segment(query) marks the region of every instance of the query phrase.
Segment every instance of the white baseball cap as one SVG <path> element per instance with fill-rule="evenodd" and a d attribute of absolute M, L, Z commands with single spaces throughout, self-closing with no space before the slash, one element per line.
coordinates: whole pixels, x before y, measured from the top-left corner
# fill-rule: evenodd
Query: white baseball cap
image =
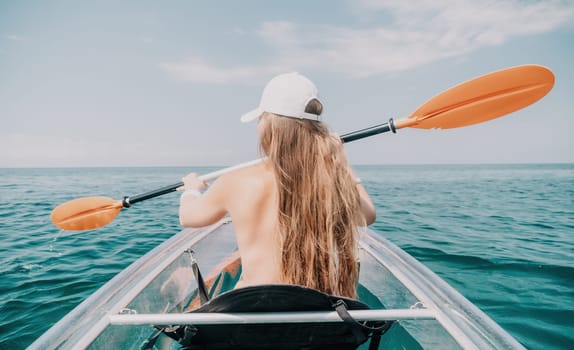
<path fill-rule="evenodd" d="M 242 116 L 241 121 L 246 123 L 256 119 L 264 112 L 268 112 L 282 116 L 303 119 L 308 119 L 318 121 L 320 120 L 319 115 L 312 114 L 304 112 L 308 103 L 314 99 L 318 99 L 318 90 L 314 83 L 304 76 L 296 72 L 292 72 L 278 75 L 270 80 L 265 87 L 258 107 Z"/>

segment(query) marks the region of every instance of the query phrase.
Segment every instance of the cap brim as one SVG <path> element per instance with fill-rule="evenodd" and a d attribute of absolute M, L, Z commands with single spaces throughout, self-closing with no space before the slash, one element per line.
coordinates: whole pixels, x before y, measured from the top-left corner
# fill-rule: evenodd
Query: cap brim
<path fill-rule="evenodd" d="M 242 115 L 240 119 L 242 123 L 247 123 L 252 121 L 258 118 L 262 113 L 262 111 L 258 108 L 255 109 Z"/>

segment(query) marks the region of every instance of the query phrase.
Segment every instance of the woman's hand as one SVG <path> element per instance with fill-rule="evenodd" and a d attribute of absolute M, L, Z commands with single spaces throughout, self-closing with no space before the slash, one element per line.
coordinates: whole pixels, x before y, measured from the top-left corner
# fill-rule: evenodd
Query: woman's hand
<path fill-rule="evenodd" d="M 182 182 L 185 184 L 177 189 L 179 191 L 193 190 L 191 191 L 201 191 L 207 188 L 208 186 L 207 182 L 204 181 L 200 179 L 197 173 L 191 173 L 182 178 Z"/>

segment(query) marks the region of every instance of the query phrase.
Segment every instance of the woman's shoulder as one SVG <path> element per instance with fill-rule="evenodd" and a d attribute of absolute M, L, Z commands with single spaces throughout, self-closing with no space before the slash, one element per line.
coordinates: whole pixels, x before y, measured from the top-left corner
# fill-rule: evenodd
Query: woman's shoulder
<path fill-rule="evenodd" d="M 221 176 L 212 186 L 217 188 L 216 191 L 223 199 L 229 211 L 233 208 L 249 206 L 249 203 L 252 203 L 268 196 L 269 193 L 272 193 L 273 185 L 273 176 L 270 177 L 266 168 L 258 165 L 252 167 L 235 170 Z"/>
<path fill-rule="evenodd" d="M 245 187 L 243 186 L 252 187 L 255 185 L 264 183 L 269 177 L 272 173 L 269 168 L 265 163 L 252 166 L 235 170 L 226 174 L 222 175 L 219 181 L 229 186 L 240 187 Z"/>

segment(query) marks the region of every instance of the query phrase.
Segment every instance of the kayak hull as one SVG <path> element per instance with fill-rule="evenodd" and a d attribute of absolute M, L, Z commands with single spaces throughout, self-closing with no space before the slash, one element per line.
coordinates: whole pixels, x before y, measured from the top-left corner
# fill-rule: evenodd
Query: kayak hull
<path fill-rule="evenodd" d="M 241 267 L 237 254 L 233 224 L 226 219 L 210 227 L 183 230 L 148 253 L 121 272 L 73 310 L 32 344 L 29 349 L 107 349 L 111 348 L 141 349 L 158 330 L 153 326 L 181 324 L 216 324 L 288 322 L 342 322 L 334 311 L 251 314 L 239 313 L 185 313 L 200 306 L 197 282 L 193 272 L 192 263 L 196 262 L 205 277 L 208 292 L 210 299 L 231 290 L 240 277 Z M 381 339 L 380 348 L 440 349 L 523 349 L 523 346 L 480 310 L 435 274 L 401 249 L 370 229 L 361 236 L 360 247 L 361 268 L 358 291 L 360 301 L 368 305 L 370 310 L 350 311 L 354 318 L 362 320 L 397 320 L 395 324 Z M 180 345 L 167 337 L 163 337 L 154 344 L 156 349 L 176 349 Z"/>

